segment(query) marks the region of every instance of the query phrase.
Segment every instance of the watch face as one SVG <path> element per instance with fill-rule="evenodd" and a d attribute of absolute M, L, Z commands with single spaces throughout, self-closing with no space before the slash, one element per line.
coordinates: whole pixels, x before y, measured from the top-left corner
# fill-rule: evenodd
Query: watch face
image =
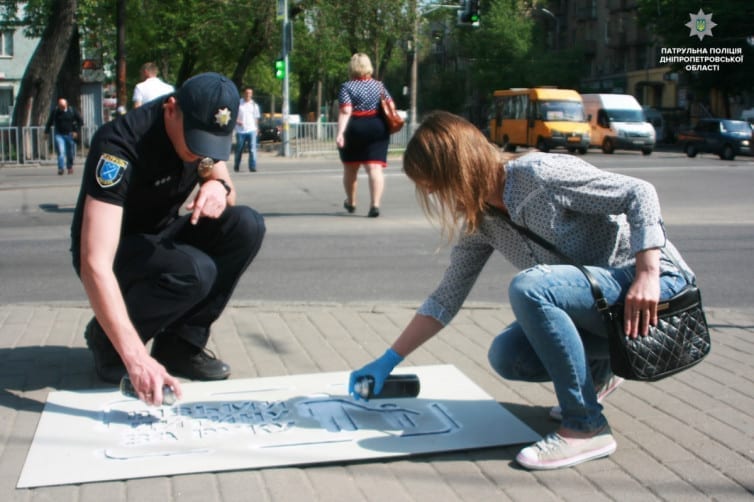
<path fill-rule="evenodd" d="M 197 168 L 197 171 L 200 178 L 205 179 L 209 177 L 213 169 L 214 165 L 214 160 L 208 157 L 206 157 L 199 161 Z"/>

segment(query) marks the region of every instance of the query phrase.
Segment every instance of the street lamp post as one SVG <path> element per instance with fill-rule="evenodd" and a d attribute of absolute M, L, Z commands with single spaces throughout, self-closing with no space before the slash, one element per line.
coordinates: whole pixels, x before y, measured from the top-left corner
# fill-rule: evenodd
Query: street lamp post
<path fill-rule="evenodd" d="M 535 12 L 543 14 L 549 17 L 554 21 L 555 31 L 555 39 L 553 44 L 553 48 L 557 51 L 559 50 L 560 26 L 559 20 L 555 14 L 549 10 L 545 8 L 536 8 Z"/>

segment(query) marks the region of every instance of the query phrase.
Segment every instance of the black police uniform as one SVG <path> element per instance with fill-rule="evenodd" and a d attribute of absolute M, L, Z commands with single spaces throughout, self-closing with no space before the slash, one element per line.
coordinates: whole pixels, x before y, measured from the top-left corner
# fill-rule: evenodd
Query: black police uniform
<path fill-rule="evenodd" d="M 199 180 L 196 162 L 185 163 L 176 153 L 166 131 L 162 105 L 164 100 L 156 100 L 100 127 L 92 140 L 71 229 L 73 265 L 80 276 L 80 242 L 85 196 L 123 207 L 122 231 L 114 268 L 131 319 L 143 342 L 157 336 L 155 344 L 169 345 L 178 338 L 201 350 L 206 345 L 210 326 L 221 314 L 240 277 L 256 255 L 262 243 L 265 227 L 262 216 L 253 209 L 242 206 L 229 206 L 218 219 L 201 218 L 195 226 L 189 223 L 190 214 L 178 215 Z"/>

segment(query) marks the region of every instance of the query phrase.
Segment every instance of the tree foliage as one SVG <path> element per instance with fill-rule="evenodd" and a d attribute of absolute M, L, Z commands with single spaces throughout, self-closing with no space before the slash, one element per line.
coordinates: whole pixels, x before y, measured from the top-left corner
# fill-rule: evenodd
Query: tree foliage
<path fill-rule="evenodd" d="M 340 83 L 348 78 L 347 63 L 353 52 L 364 52 L 372 58 L 376 78 L 384 80 L 401 107 L 408 107 L 408 100 L 399 90 L 410 85 L 410 65 L 414 49 L 420 65 L 419 104 L 421 112 L 439 108 L 482 118 L 481 106 L 495 88 L 548 84 L 574 86 L 581 69 L 579 55 L 567 53 L 545 54 L 541 26 L 532 20 L 530 0 L 482 0 L 481 28 L 456 27 L 456 9 L 444 3 L 413 0 L 288 0 L 294 35 L 293 51 L 289 54 L 292 110 L 303 114 L 321 104 L 333 104 Z M 273 77 L 273 61 L 281 55 L 282 24 L 276 16 L 278 0 L 128 0 L 125 24 L 127 75 L 127 88 L 132 89 L 139 79 L 139 67 L 148 60 L 156 62 L 164 79 L 177 86 L 190 76 L 203 71 L 215 71 L 229 75 L 238 86 L 253 85 L 256 96 L 264 100 L 265 95 L 282 96 L 280 82 Z M 116 0 L 78 0 L 76 18 L 81 47 L 86 57 L 99 60 L 113 74 L 116 67 Z M 50 14 L 59 0 L 28 0 L 25 24 L 29 33 L 47 37 L 52 23 Z M 15 11 L 18 0 L 0 0 L 0 9 L 6 14 Z M 418 40 L 414 40 L 416 15 L 420 14 Z M 46 78 L 57 81 L 57 73 Z M 440 39 L 435 36 L 439 25 Z"/>
<path fill-rule="evenodd" d="M 3 6 L 10 21 L 28 25 L 30 34 L 35 33 L 34 29 L 44 26 L 39 43 L 25 71 L 13 111 L 12 124 L 16 126 L 37 125 L 45 123 L 48 117 L 57 77 L 66 59 L 76 28 L 76 20 L 77 0 L 61 0 L 45 5 L 41 2 L 29 2 L 25 11 L 28 18 L 18 19 L 16 14 L 20 12 L 15 2 L 4 2 Z M 30 20 L 39 18 L 36 25 Z"/>

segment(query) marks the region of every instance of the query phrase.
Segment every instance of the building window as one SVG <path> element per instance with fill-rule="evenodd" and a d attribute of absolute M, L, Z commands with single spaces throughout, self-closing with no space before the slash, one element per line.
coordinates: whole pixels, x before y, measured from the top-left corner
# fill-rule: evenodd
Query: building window
<path fill-rule="evenodd" d="M 4 30 L 0 32 L 0 57 L 13 57 L 13 40 L 14 30 Z"/>
<path fill-rule="evenodd" d="M 13 88 L 9 87 L 0 87 L 0 115 L 10 115 L 13 102 Z"/>

